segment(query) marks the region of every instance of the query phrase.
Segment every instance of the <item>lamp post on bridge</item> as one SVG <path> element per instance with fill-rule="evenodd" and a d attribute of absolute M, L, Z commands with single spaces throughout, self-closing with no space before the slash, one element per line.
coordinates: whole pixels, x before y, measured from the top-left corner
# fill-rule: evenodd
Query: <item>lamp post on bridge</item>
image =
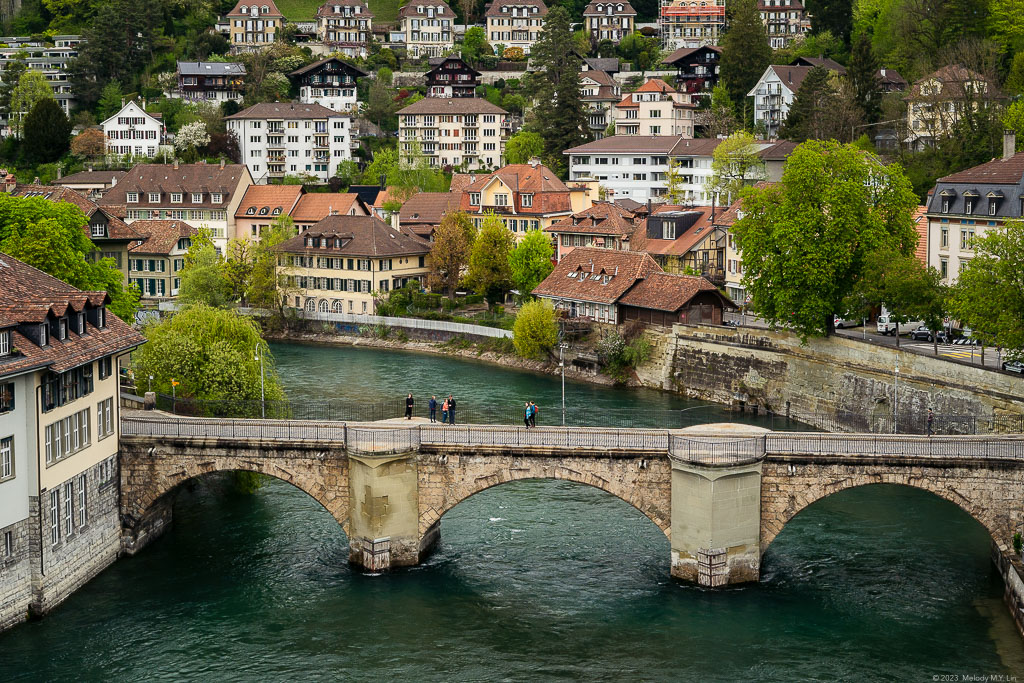
<path fill-rule="evenodd" d="M 258 361 L 260 365 L 261 403 L 261 417 L 265 420 L 265 398 L 264 377 L 264 373 L 261 348 L 257 343 L 255 356 L 254 360 Z"/>
<path fill-rule="evenodd" d="M 899 366 L 898 354 L 895 361 L 894 378 L 894 390 L 893 413 L 894 422 L 893 427 L 893 432 L 894 434 L 898 433 L 898 390 Z"/>
<path fill-rule="evenodd" d="M 564 351 L 568 346 L 562 341 L 559 345 L 559 366 L 561 370 L 562 390 L 562 404 L 561 408 L 562 418 L 562 426 L 564 427 L 566 423 L 565 383 L 565 369 L 563 355 Z"/>

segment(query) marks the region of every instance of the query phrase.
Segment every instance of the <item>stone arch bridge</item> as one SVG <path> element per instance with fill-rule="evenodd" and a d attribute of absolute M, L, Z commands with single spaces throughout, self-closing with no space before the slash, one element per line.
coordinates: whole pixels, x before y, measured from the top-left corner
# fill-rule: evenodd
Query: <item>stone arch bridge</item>
<path fill-rule="evenodd" d="M 1010 557 L 1014 533 L 1024 528 L 1024 435 L 938 437 L 775 432 L 724 425 L 679 430 L 540 427 L 532 430 L 506 426 L 324 423 L 295 421 L 203 419 L 134 411 L 122 417 L 121 498 L 125 550 L 132 554 L 159 533 L 170 518 L 170 492 L 193 477 L 217 471 L 248 470 L 283 479 L 312 496 L 342 525 L 350 541 L 350 561 L 371 570 L 417 564 L 438 540 L 441 516 L 464 499 L 498 484 L 525 479 L 562 479 L 596 487 L 626 501 L 647 516 L 670 539 L 672 576 L 714 587 L 758 579 L 762 553 L 790 519 L 815 501 L 841 490 L 876 483 L 900 484 L 927 490 L 960 506 L 987 529 L 1000 556 Z"/>

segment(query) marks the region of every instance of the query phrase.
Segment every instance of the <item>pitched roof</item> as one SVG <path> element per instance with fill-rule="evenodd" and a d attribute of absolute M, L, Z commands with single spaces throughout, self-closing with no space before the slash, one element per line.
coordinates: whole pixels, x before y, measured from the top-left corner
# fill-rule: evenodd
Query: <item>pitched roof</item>
<path fill-rule="evenodd" d="M 507 187 L 513 195 L 509 198 L 516 213 L 528 216 L 567 212 L 571 211 L 571 189 L 564 183 L 547 167 L 541 164 L 534 166 L 530 164 L 510 164 L 492 173 L 477 176 L 477 180 L 464 189 L 460 206 L 463 210 L 476 212 L 480 207 L 470 204 L 470 194 L 480 192 L 496 179 Z M 532 206 L 523 206 L 522 194 L 533 194 Z"/>
<path fill-rule="evenodd" d="M 124 178 L 106 192 L 100 201 L 101 206 L 127 204 L 127 193 L 134 192 L 147 195 L 151 192 L 161 192 L 160 204 L 148 204 L 148 196 L 140 196 L 138 206 L 154 206 L 169 204 L 169 198 L 163 195 L 170 193 L 203 193 L 202 204 L 183 203 L 182 208 L 224 208 L 230 203 L 233 193 L 247 176 L 246 166 L 237 164 L 226 164 L 222 167 L 218 164 L 195 163 L 174 165 L 170 164 L 139 164 L 132 168 Z M 221 193 L 222 202 L 212 203 L 211 193 Z"/>
<path fill-rule="evenodd" d="M 417 114 L 433 114 L 437 115 L 450 114 L 456 115 L 465 114 L 507 114 L 507 111 L 482 98 L 469 97 L 453 98 L 427 97 L 416 102 L 398 111 L 398 115 Z"/>
<path fill-rule="evenodd" d="M 600 58 L 584 57 L 585 64 L 589 66 L 591 70 L 602 71 L 609 73 L 618 73 L 620 69 L 620 60 L 616 57 Z"/>
<path fill-rule="evenodd" d="M 915 210 L 912 218 L 918 238 L 915 250 L 915 256 L 919 261 L 927 266 L 927 244 L 928 220 L 926 215 L 928 208 L 927 206 L 918 206 Z"/>
<path fill-rule="evenodd" d="M 101 127 L 109 122 L 117 119 L 126 110 L 135 110 L 144 117 L 155 123 L 160 124 L 162 117 L 160 114 L 156 115 L 146 112 L 143 106 L 133 100 L 129 100 L 115 113 L 106 119 L 100 122 Z"/>
<path fill-rule="evenodd" d="M 19 184 L 9 194 L 25 198 L 39 198 L 54 202 L 65 202 L 77 206 L 86 216 L 91 218 L 96 212 L 100 212 L 107 218 L 107 239 L 116 240 L 137 240 L 140 236 L 114 212 L 100 206 L 95 202 L 73 189 L 61 186 L 49 186 L 25 184 Z M 91 230 L 87 224 L 81 228 L 88 236 Z"/>
<path fill-rule="evenodd" d="M 102 171 L 86 170 L 52 181 L 51 185 L 90 184 L 114 184 L 126 175 L 128 171 L 112 170 Z"/>
<path fill-rule="evenodd" d="M 235 62 L 193 62 L 177 61 L 177 67 L 179 75 L 198 76 L 242 76 L 246 75 L 246 69 L 241 63 Z"/>
<path fill-rule="evenodd" d="M 278 251 L 293 253 L 339 254 L 366 257 L 386 257 L 406 255 L 422 255 L 430 252 L 430 244 L 408 232 L 395 229 L 375 216 L 361 216 L 333 215 L 325 218 L 296 236 L 287 240 L 277 247 Z M 306 237 L 337 237 L 343 239 L 341 248 L 306 247 Z"/>
<path fill-rule="evenodd" d="M 594 69 L 591 69 L 586 71 L 580 72 L 580 79 L 590 79 L 600 85 L 614 86 L 615 82 L 614 78 L 606 72 Z"/>
<path fill-rule="evenodd" d="M 912 87 L 906 99 L 917 99 L 922 97 L 944 99 L 956 99 L 965 97 L 965 91 L 964 84 L 975 82 L 987 83 L 986 79 L 981 75 L 959 64 L 945 66 L 915 82 Z M 939 81 L 941 91 L 925 95 L 921 94 L 921 85 L 933 80 Z M 989 96 L 1001 96 L 1000 92 L 996 89 L 994 84 L 987 84 L 992 91 Z"/>
<path fill-rule="evenodd" d="M 619 299 L 619 304 L 641 308 L 672 312 L 678 311 L 690 302 L 698 293 L 708 291 L 718 292 L 717 287 L 703 276 L 676 275 L 660 272 L 655 272 L 640 280 Z"/>
<path fill-rule="evenodd" d="M 672 205 L 663 205 L 654 210 L 654 215 L 662 215 L 670 213 L 678 214 L 677 230 L 681 228 L 676 238 L 671 240 L 651 238 L 647 236 L 647 225 L 648 217 L 634 233 L 629 248 L 653 254 L 682 256 L 715 232 L 711 219 L 712 207 L 700 207 L 688 208 Z"/>
<path fill-rule="evenodd" d="M 317 119 L 345 117 L 350 115 L 337 112 L 315 103 L 283 103 L 261 102 L 253 105 L 235 114 L 225 117 L 225 119 L 287 119 L 291 120 L 308 119 Z"/>
<path fill-rule="evenodd" d="M 260 7 L 261 9 L 265 7 L 269 10 L 265 12 L 260 11 L 258 17 L 283 18 L 283 14 L 279 10 L 273 0 L 253 0 L 249 1 L 245 0 L 240 0 L 233 9 L 225 16 L 230 17 L 250 17 L 253 15 L 249 12 L 245 13 L 240 12 L 242 6 Z"/>
<path fill-rule="evenodd" d="M 597 202 L 587 209 L 566 217 L 544 229 L 547 233 L 572 233 L 602 235 L 625 236 L 631 235 L 635 228 L 633 212 L 609 202 Z"/>
<path fill-rule="evenodd" d="M 435 15 L 439 17 L 446 17 L 454 19 L 454 13 L 448 4 L 442 0 L 409 0 L 399 9 L 398 16 L 399 19 L 410 17 L 424 17 L 427 13 L 420 13 L 416 8 L 420 6 L 426 7 L 443 8 L 442 12 Z"/>
<path fill-rule="evenodd" d="M 358 200 L 358 195 L 354 193 L 305 193 L 300 196 L 291 213 L 292 218 L 296 222 L 307 223 L 319 221 L 333 214 L 342 215 L 347 215 Z"/>
<path fill-rule="evenodd" d="M 6 254 L 0 253 L 0 291 L 4 292 L 0 304 L 0 319 L 6 320 L 5 326 L 15 323 L 41 323 L 47 319 L 48 314 L 63 315 L 69 311 L 78 312 L 108 304 L 110 299 L 106 292 L 86 292 L 73 287 Z M 6 376 L 32 369 L 48 367 L 56 372 L 62 372 L 111 354 L 128 350 L 145 342 L 145 338 L 108 311 L 105 326 L 99 329 L 87 321 L 84 336 L 69 328 L 66 340 L 52 338 L 47 346 L 42 348 L 15 330 L 12 335 L 12 345 L 18 352 L 0 359 L 0 376 Z"/>
<path fill-rule="evenodd" d="M 147 255 L 168 255 L 177 245 L 179 239 L 196 235 L 198 230 L 184 221 L 176 220 L 136 220 L 132 225 L 144 238 L 144 243 L 131 246 L 129 250 L 132 254 Z"/>
<path fill-rule="evenodd" d="M 536 7 L 538 11 L 534 14 L 531 10 L 531 15 L 544 17 L 548 12 L 548 8 L 542 0 L 495 0 L 486 7 L 485 17 L 491 17 L 510 16 L 510 13 L 501 11 L 503 7 Z"/>
<path fill-rule="evenodd" d="M 661 270 L 655 261 L 645 253 L 629 251 L 616 251 L 599 248 L 577 247 L 563 256 L 550 275 L 533 290 L 533 295 L 587 301 L 608 304 L 615 303 L 638 280 Z"/>
<path fill-rule="evenodd" d="M 315 70 L 330 62 L 338 62 L 350 70 L 356 72 L 360 76 L 365 76 L 370 75 L 366 71 L 336 57 L 327 57 L 290 72 L 287 76 L 292 77 L 298 77 Z"/>
<path fill-rule="evenodd" d="M 460 69 L 466 70 L 478 77 L 482 74 L 467 64 L 459 55 L 449 55 L 444 57 L 428 58 L 428 65 L 432 68 L 426 73 L 427 77 L 441 70 L 444 65 L 449 62 L 453 62 L 458 64 Z"/>
<path fill-rule="evenodd" d="M 409 198 L 402 206 L 399 213 L 399 223 L 403 226 L 409 226 L 413 224 L 424 224 L 436 226 L 447 213 L 459 210 L 461 199 L 459 195 L 449 192 L 420 192 Z"/>
<path fill-rule="evenodd" d="M 647 92 L 676 93 L 676 89 L 671 86 L 664 80 L 656 77 L 650 77 L 647 81 L 634 91 L 638 93 Z"/>
<path fill-rule="evenodd" d="M 878 70 L 877 79 L 883 84 L 887 84 L 906 87 L 907 83 L 906 79 L 897 71 L 895 69 L 887 68 L 882 68 Z"/>
<path fill-rule="evenodd" d="M 461 173 L 455 172 L 452 176 L 450 187 L 450 192 L 454 193 L 461 192 L 476 180 L 476 174 L 472 173 Z"/>
<path fill-rule="evenodd" d="M 846 68 L 842 65 L 830 58 L 824 57 L 799 57 L 791 63 L 796 66 L 822 67 L 842 75 L 846 75 Z"/>
<path fill-rule="evenodd" d="M 299 185 L 254 185 L 247 187 L 244 195 L 235 212 L 235 218 L 274 216 L 282 214 L 290 215 L 303 193 L 303 187 Z M 254 209 L 254 213 L 249 213 L 249 209 Z"/>
<path fill-rule="evenodd" d="M 586 17 L 594 15 L 607 16 L 605 7 L 610 5 L 613 6 L 613 14 L 609 16 L 630 16 L 638 14 L 628 0 L 594 0 L 587 5 L 583 11 L 582 16 Z M 621 11 L 616 7 L 622 6 Z"/>
<path fill-rule="evenodd" d="M 706 49 L 717 53 L 720 55 L 722 51 L 722 47 L 711 45 L 706 45 L 698 47 L 684 47 L 676 50 L 663 59 L 663 62 L 667 64 L 674 64 L 677 62 L 686 60 L 691 56 Z"/>
<path fill-rule="evenodd" d="M 317 13 L 317 17 L 329 17 L 335 14 L 333 7 L 362 7 L 358 16 L 372 18 L 376 16 L 369 10 L 368 3 L 364 0 L 330 0 L 318 8 Z"/>
<path fill-rule="evenodd" d="M 796 93 L 799 89 L 803 81 L 814 67 L 808 66 L 778 65 L 771 65 L 767 68 L 774 71 L 777 76 L 792 92 Z"/>
<path fill-rule="evenodd" d="M 1008 158 L 999 158 L 938 179 L 936 183 L 967 183 L 1020 184 L 1024 178 L 1024 152 L 1019 152 Z"/>

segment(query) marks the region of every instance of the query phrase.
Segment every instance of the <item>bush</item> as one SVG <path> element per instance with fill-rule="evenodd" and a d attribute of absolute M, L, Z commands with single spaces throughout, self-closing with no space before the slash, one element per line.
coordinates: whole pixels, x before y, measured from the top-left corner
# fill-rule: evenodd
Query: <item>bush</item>
<path fill-rule="evenodd" d="M 628 342 L 615 331 L 601 339 L 597 346 L 598 355 L 604 364 L 608 374 L 618 381 L 625 381 L 628 369 L 634 369 L 648 360 L 651 354 L 652 346 L 647 337 L 639 336 Z"/>
<path fill-rule="evenodd" d="M 467 295 L 464 299 L 466 305 L 470 305 L 479 304 L 484 302 L 484 298 L 483 294 L 473 294 Z"/>
<path fill-rule="evenodd" d="M 555 319 L 555 312 L 550 302 L 537 300 L 527 303 L 520 310 L 514 325 L 514 346 L 518 354 L 527 358 L 542 358 L 558 342 L 558 328 Z"/>

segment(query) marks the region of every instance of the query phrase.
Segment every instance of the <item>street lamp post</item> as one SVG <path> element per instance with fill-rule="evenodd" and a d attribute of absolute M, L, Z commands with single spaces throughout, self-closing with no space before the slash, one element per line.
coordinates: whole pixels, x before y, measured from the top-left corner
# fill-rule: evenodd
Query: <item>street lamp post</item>
<path fill-rule="evenodd" d="M 564 428 L 566 421 L 565 385 L 565 368 L 563 356 L 564 349 L 568 347 L 564 342 L 559 344 L 559 366 L 561 370 L 562 388 L 562 404 L 561 408 L 562 416 L 562 425 Z"/>
<path fill-rule="evenodd" d="M 897 355 L 894 372 L 894 390 L 893 413 L 894 422 L 893 427 L 893 432 L 894 434 L 898 432 L 898 388 L 899 366 L 899 360 Z"/>
<path fill-rule="evenodd" d="M 265 396 L 264 373 L 261 349 L 257 343 L 255 358 L 260 364 L 261 404 L 261 417 L 265 420 Z"/>

